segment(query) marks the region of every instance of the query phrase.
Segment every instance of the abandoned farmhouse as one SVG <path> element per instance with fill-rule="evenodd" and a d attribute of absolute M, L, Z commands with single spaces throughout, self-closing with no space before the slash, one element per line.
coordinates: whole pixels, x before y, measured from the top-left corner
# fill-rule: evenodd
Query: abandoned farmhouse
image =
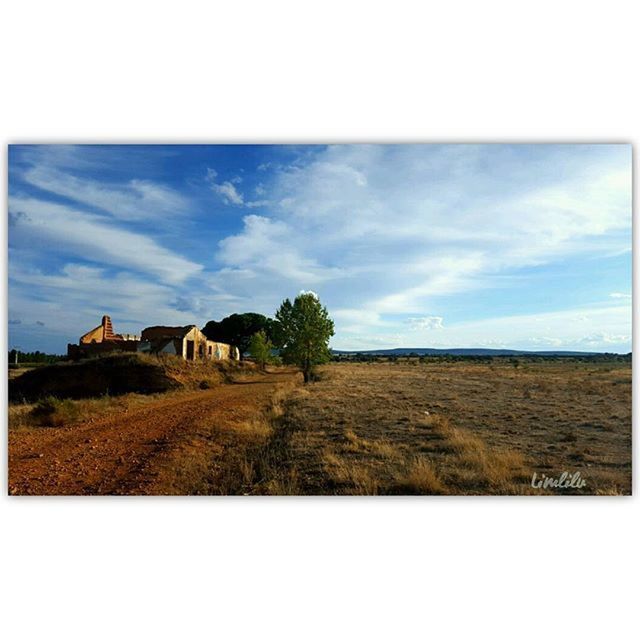
<path fill-rule="evenodd" d="M 163 354 L 178 356 L 186 360 L 239 360 L 238 348 L 228 344 L 211 341 L 194 325 L 177 327 L 161 326 L 153 326 L 143 329 L 141 335 L 119 334 L 114 333 L 110 316 L 104 315 L 101 324 L 80 337 L 78 344 L 68 344 L 68 357 L 75 360 L 115 352 L 138 352 L 158 355 Z"/>

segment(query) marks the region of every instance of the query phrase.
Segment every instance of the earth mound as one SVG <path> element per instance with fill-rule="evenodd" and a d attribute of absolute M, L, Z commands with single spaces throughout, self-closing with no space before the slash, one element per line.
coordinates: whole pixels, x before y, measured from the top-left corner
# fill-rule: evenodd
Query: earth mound
<path fill-rule="evenodd" d="M 30 370 L 10 382 L 9 397 L 15 401 L 29 401 L 48 396 L 60 398 L 82 398 L 105 395 L 119 395 L 132 392 L 144 394 L 158 393 L 180 388 L 206 388 L 227 381 L 232 371 L 246 369 L 246 363 L 216 362 L 187 362 L 174 357 L 157 358 L 140 354 L 119 354 L 75 362 L 65 362 Z"/>

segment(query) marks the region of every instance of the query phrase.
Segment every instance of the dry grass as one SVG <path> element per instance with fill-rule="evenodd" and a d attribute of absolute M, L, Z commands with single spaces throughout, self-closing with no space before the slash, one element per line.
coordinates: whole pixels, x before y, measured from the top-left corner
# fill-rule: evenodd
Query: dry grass
<path fill-rule="evenodd" d="M 203 419 L 167 456 L 158 483 L 167 494 L 341 495 L 474 495 L 539 494 L 531 485 L 532 474 L 560 477 L 561 473 L 579 471 L 588 484 L 577 492 L 598 495 L 630 494 L 631 488 L 631 375 L 630 365 L 567 361 L 545 361 L 517 367 L 505 363 L 335 364 L 324 366 L 319 382 L 302 387 L 289 382 L 278 387 L 268 403 L 265 396 L 237 419 L 227 414 L 214 424 Z M 38 413 L 34 404 L 9 406 L 10 429 L 33 429 L 60 419 L 64 425 L 126 411 L 143 403 L 155 403 L 154 396 L 132 394 L 55 404 L 53 411 Z M 202 379 L 200 370 L 187 371 L 191 385 Z M 227 372 L 241 382 L 251 371 Z M 548 489 L 546 493 L 564 493 L 568 491 Z"/>
<path fill-rule="evenodd" d="M 160 364 L 167 375 L 185 389 L 206 389 L 255 375 L 259 372 L 254 363 L 243 361 L 239 362 L 226 360 L 214 361 L 203 360 L 187 361 L 177 357 L 168 355 L 150 355 L 138 354 L 138 357 L 151 364 Z"/>
<path fill-rule="evenodd" d="M 533 471 L 551 476 L 580 471 L 588 485 L 578 493 L 611 494 L 630 493 L 630 367 L 624 363 L 603 368 L 600 363 L 550 362 L 527 364 L 516 369 L 508 363 L 376 364 L 333 364 L 324 368 L 321 382 L 292 391 L 268 441 L 278 441 L 277 453 L 255 478 L 260 478 L 260 488 L 247 488 L 247 492 L 362 495 L 387 494 L 539 494 L 531 485 Z M 282 477 L 296 478 L 283 491 Z"/>
<path fill-rule="evenodd" d="M 450 421 L 446 416 L 434 415 L 428 422 L 434 432 L 442 437 L 445 443 L 456 456 L 456 463 L 460 468 L 469 470 L 475 474 L 476 481 L 481 484 L 485 484 L 502 493 L 509 493 L 518 482 L 529 480 L 531 476 L 531 471 L 527 466 L 523 455 L 519 452 L 505 448 L 493 450 L 488 447 L 486 442 L 469 431 L 452 426 Z M 467 478 L 472 477 L 467 473 Z"/>
<path fill-rule="evenodd" d="M 224 361 L 213 362 L 205 361 L 188 362 L 172 356 L 152 356 L 136 353 L 135 358 L 141 362 L 160 364 L 168 376 L 179 384 L 179 389 L 150 394 L 130 393 L 119 395 L 104 394 L 96 397 L 76 399 L 57 397 L 52 394 L 32 402 L 13 402 L 9 404 L 8 415 L 9 429 L 26 429 L 46 426 L 55 427 L 68 426 L 81 422 L 96 420 L 145 405 L 153 405 L 159 398 L 178 397 L 183 393 L 198 389 L 205 390 L 223 384 L 252 379 L 259 374 L 254 364 L 246 362 Z"/>
<path fill-rule="evenodd" d="M 281 425 L 285 409 L 285 402 L 294 385 L 284 384 L 279 386 L 266 404 L 257 412 L 248 418 L 239 420 L 229 420 L 214 424 L 204 421 L 195 428 L 190 441 L 175 449 L 163 469 L 165 493 L 181 495 L 247 495 L 251 494 L 292 495 L 299 493 L 297 470 L 287 468 L 283 461 L 288 435 Z"/>
<path fill-rule="evenodd" d="M 442 495 L 447 493 L 447 489 L 436 471 L 432 462 L 424 457 L 418 457 L 411 463 L 406 475 L 399 477 L 395 487 L 399 493 L 405 494 L 428 495 Z"/>
<path fill-rule="evenodd" d="M 157 400 L 158 395 L 127 394 L 120 396 L 103 396 L 95 398 L 76 400 L 48 397 L 34 403 L 15 403 L 9 405 L 8 414 L 9 428 L 13 430 L 18 429 L 32 429 L 42 427 L 53 427 L 70 426 L 76 423 L 89 421 L 90 422 L 113 415 L 144 405 L 151 405 Z M 162 393 L 162 397 L 169 395 L 174 395 L 181 392 Z"/>
<path fill-rule="evenodd" d="M 152 356 L 144 354 L 130 353 L 105 356 L 76 362 L 61 362 L 48 366 L 34 368 L 9 382 L 9 397 L 14 402 L 39 400 L 51 396 L 58 398 L 88 398 L 106 395 L 123 395 L 129 393 L 141 393 L 150 394 L 183 389 L 191 390 L 211 388 L 257 372 L 255 365 L 247 362 L 198 360 L 186 361 L 174 356 Z"/>
<path fill-rule="evenodd" d="M 343 486 L 348 489 L 347 493 L 358 495 L 374 495 L 378 494 L 378 481 L 372 474 L 370 470 L 366 465 L 355 463 L 341 457 L 330 451 L 326 451 L 323 455 L 324 468 L 336 485 Z"/>

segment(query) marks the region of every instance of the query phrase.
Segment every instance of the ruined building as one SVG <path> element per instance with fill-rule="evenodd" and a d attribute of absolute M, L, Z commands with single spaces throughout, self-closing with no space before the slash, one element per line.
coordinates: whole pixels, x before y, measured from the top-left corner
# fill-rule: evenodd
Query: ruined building
<path fill-rule="evenodd" d="M 114 334 L 110 316 L 103 316 L 101 325 L 81 336 L 77 345 L 68 344 L 68 356 L 73 359 L 85 358 L 113 352 L 139 352 L 158 355 L 163 354 L 176 356 L 186 360 L 197 360 L 201 359 L 216 360 L 228 359 L 239 360 L 238 349 L 228 344 L 211 341 L 194 325 L 178 327 L 156 326 L 145 328 L 140 336 Z"/>
<path fill-rule="evenodd" d="M 186 360 L 211 359 L 215 360 L 226 359 L 238 360 L 239 356 L 237 348 L 227 344 L 211 341 L 194 325 L 189 325 L 182 327 L 155 326 L 146 328 L 142 331 L 139 350 L 143 352 L 176 355 Z"/>
<path fill-rule="evenodd" d="M 105 353 L 123 351 L 133 352 L 137 351 L 139 340 L 137 336 L 114 334 L 110 317 L 106 315 L 102 317 L 101 324 L 88 332 L 81 336 L 77 345 L 72 344 L 68 344 L 68 356 L 73 359 L 77 359 L 95 356 Z"/>

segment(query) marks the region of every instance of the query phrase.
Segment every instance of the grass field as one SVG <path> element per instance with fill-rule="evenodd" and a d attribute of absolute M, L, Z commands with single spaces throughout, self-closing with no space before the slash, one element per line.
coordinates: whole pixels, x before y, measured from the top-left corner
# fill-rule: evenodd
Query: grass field
<path fill-rule="evenodd" d="M 631 364 L 568 361 L 523 362 L 495 361 L 491 363 L 335 364 L 323 368 L 321 382 L 293 391 L 286 404 L 280 433 L 279 486 L 287 486 L 292 493 L 313 494 L 533 494 L 545 493 L 628 494 L 631 490 Z M 532 473 L 558 478 L 562 473 L 579 471 L 586 484 L 582 489 L 536 489 L 531 486 Z"/>
<path fill-rule="evenodd" d="M 277 367 L 266 373 L 242 371 L 207 385 L 190 383 L 181 390 L 145 396 L 130 393 L 122 396 L 9 405 L 9 462 L 10 490 L 15 493 L 103 493 L 303 495 L 397 495 L 630 494 L 631 486 L 631 363 L 566 360 L 421 362 L 415 359 L 398 363 L 333 363 L 319 369 L 319 381 L 305 386 L 296 370 Z M 581 489 L 532 488 L 532 474 L 557 478 L 564 472 L 579 473 L 586 483 Z M 199 368 L 181 365 L 190 376 L 197 382 L 204 374 Z"/>

